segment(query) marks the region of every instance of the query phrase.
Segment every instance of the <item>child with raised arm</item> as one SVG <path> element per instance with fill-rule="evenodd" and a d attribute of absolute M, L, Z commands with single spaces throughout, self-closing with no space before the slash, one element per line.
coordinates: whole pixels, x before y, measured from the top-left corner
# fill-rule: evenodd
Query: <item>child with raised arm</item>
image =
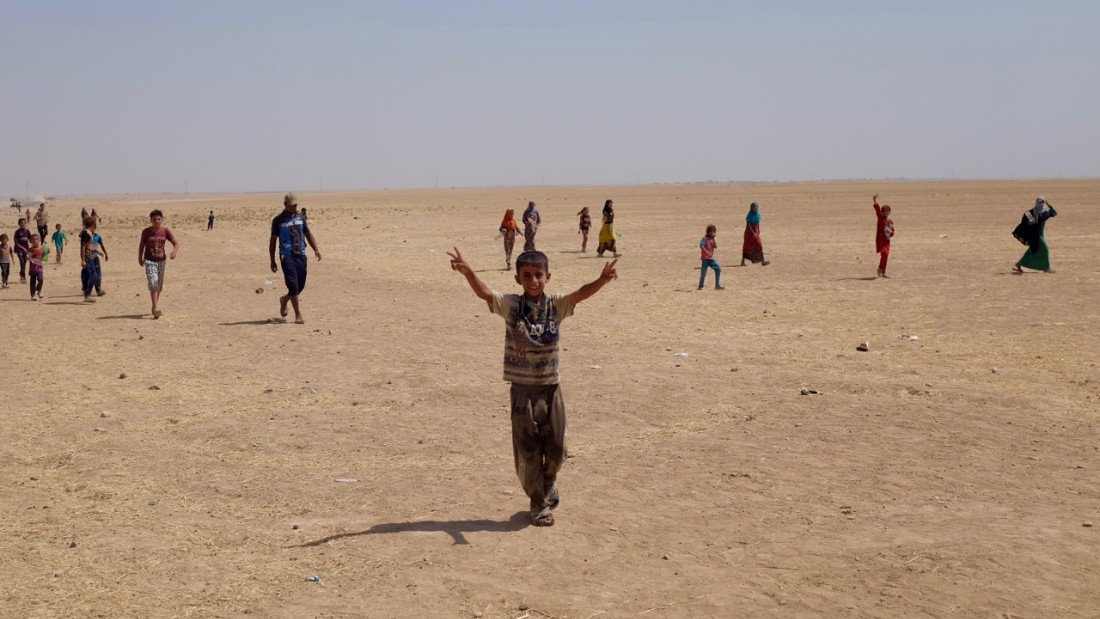
<path fill-rule="evenodd" d="M 699 281 L 698 290 L 703 290 L 708 268 L 714 269 L 715 274 L 715 290 L 721 290 L 725 289 L 720 284 L 721 268 L 714 258 L 714 252 L 717 247 L 715 238 L 716 234 L 716 226 L 712 224 L 707 226 L 704 237 L 700 241 L 699 245 L 701 252 L 701 272 Z"/>
<path fill-rule="evenodd" d="M 890 218 L 891 208 L 888 204 L 880 206 L 877 201 L 878 194 L 873 194 L 873 207 L 875 211 L 877 219 L 876 230 L 876 252 L 880 254 L 880 259 L 877 274 L 879 277 L 888 278 L 886 274 L 886 267 L 889 256 L 891 239 L 894 235 L 894 224 Z"/>
<path fill-rule="evenodd" d="M 556 486 L 556 477 L 565 459 L 566 413 L 559 382 L 559 341 L 561 321 L 572 315 L 575 306 L 593 295 L 616 277 L 616 260 L 606 263 L 597 279 L 568 294 L 547 294 L 544 289 L 551 277 L 547 256 L 540 251 L 525 251 L 517 259 L 515 280 L 522 288 L 522 294 L 504 294 L 492 290 L 479 279 L 457 249 L 448 253 L 451 259 L 451 268 L 464 276 L 477 297 L 487 302 L 489 310 L 505 319 L 504 380 L 510 382 L 511 418 L 514 461 L 517 475 L 530 501 L 530 512 L 535 526 L 553 526 L 554 518 L 552 511 L 560 504 L 560 494 Z"/>

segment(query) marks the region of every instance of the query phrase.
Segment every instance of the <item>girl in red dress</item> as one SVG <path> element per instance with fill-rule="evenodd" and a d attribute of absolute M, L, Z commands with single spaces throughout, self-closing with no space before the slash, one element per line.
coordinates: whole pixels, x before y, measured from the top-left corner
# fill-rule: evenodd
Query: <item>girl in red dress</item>
<path fill-rule="evenodd" d="M 878 194 L 873 194 L 873 206 L 877 217 L 876 234 L 876 252 L 880 254 L 880 259 L 877 274 L 879 277 L 888 278 L 886 274 L 886 268 L 890 250 L 890 242 L 895 233 L 893 221 L 890 219 L 891 209 L 890 205 L 884 205 L 880 206 L 877 201 Z"/>

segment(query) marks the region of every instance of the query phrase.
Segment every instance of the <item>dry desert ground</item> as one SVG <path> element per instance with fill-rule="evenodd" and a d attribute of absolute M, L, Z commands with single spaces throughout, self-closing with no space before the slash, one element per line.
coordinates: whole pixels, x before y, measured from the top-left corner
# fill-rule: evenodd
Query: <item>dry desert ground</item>
<path fill-rule="evenodd" d="M 0 293 L 3 413 L 0 417 L 0 617 L 269 617 L 273 618 L 444 617 L 611 619 L 617 617 L 1100 617 L 1100 370 L 1100 180 L 554 187 L 314 193 L 296 188 L 324 256 L 310 263 L 302 326 L 277 320 L 281 278 L 268 270 L 267 241 L 282 194 L 142 196 L 59 198 L 50 209 L 75 242 L 80 207 L 97 207 L 110 259 L 104 266 L 107 295 L 91 306 L 81 303 L 75 244 L 62 265 L 47 265 L 43 302 L 33 303 L 19 281 Z M 575 213 L 585 205 L 597 214 L 605 198 L 615 199 L 620 242 L 619 276 L 564 323 L 563 386 L 569 418 L 569 458 L 559 480 L 563 500 L 554 528 L 533 528 L 514 470 L 501 362 L 504 326 L 449 267 L 445 252 L 456 244 L 492 288 L 517 292 L 495 232 L 503 211 L 536 200 L 544 220 L 537 244 L 551 257 L 552 291 L 569 291 L 596 277 L 605 261 L 579 251 Z M 135 248 L 152 208 L 160 208 L 181 242 L 180 256 L 168 265 L 162 319 L 154 321 Z M 1009 234 L 1039 192 L 1060 211 L 1047 227 L 1055 273 L 1010 273 L 1023 249 Z M 875 279 L 873 194 L 892 205 L 897 231 L 887 279 Z M 716 223 L 725 291 L 696 291 L 699 240 L 707 223 Z M 748 201 L 761 203 L 768 266 L 738 267 Z M 12 210 L 0 215 L 5 233 L 16 227 Z M 214 231 L 204 231 L 210 208 L 218 214 Z"/>

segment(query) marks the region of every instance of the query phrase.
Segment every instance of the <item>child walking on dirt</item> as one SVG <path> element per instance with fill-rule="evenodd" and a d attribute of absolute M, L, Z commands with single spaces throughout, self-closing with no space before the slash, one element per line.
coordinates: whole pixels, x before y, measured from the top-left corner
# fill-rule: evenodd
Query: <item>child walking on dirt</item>
<path fill-rule="evenodd" d="M 109 259 L 105 248 L 102 244 L 102 238 L 96 232 L 98 219 L 90 214 L 85 220 L 85 229 L 79 234 L 81 263 L 81 283 L 85 303 L 94 303 L 95 299 L 91 297 L 92 290 L 98 288 L 101 278 L 99 256 L 102 254 L 105 261 Z M 96 291 L 100 297 L 104 294 L 101 289 Z"/>
<path fill-rule="evenodd" d="M 31 247 L 28 253 L 29 267 L 28 271 L 31 300 L 36 301 L 40 300 L 42 291 L 44 270 L 43 266 L 44 260 L 44 248 L 39 234 L 33 233 L 31 236 Z"/>
<path fill-rule="evenodd" d="M 522 288 L 522 294 L 505 294 L 494 291 L 481 281 L 457 248 L 450 252 L 451 268 L 464 276 L 477 297 L 487 302 L 490 311 L 505 319 L 504 380 L 510 382 L 511 418 L 514 461 L 517 475 L 530 501 L 530 513 L 535 526 L 552 526 L 554 522 L 553 510 L 560 504 L 560 494 L 556 486 L 557 475 L 565 459 L 566 413 L 559 382 L 559 341 L 561 321 L 572 315 L 575 305 L 587 299 L 617 277 L 616 260 L 606 263 L 597 279 L 568 294 L 547 294 L 544 289 L 551 276 L 547 256 L 540 251 L 525 251 L 517 259 L 515 280 Z"/>
<path fill-rule="evenodd" d="M 158 306 L 160 294 L 163 287 L 167 257 L 174 260 L 179 249 L 177 241 L 171 230 L 163 226 L 163 213 L 158 209 L 150 212 L 150 219 L 151 225 L 143 230 L 140 237 L 138 252 L 139 256 L 139 264 L 145 268 L 152 306 L 151 313 L 154 319 L 158 319 L 162 314 Z M 166 256 L 165 245 L 169 241 L 172 245 L 172 251 L 170 256 Z"/>
<path fill-rule="evenodd" d="M 713 269 L 715 274 L 715 290 L 722 290 L 725 288 L 720 285 L 720 278 L 722 269 L 714 258 L 714 252 L 717 247 L 715 238 L 716 234 L 716 226 L 712 224 L 707 226 L 704 237 L 700 240 L 699 245 L 701 252 L 701 269 L 698 290 L 703 290 L 708 268 Z"/>
<path fill-rule="evenodd" d="M 0 278 L 2 278 L 2 289 L 9 289 L 8 279 L 9 279 L 11 264 L 14 257 L 14 253 L 9 242 L 8 234 L 0 234 Z"/>
<path fill-rule="evenodd" d="M 63 250 L 66 243 L 66 234 L 62 229 L 61 224 L 56 224 L 55 231 L 51 236 L 51 237 L 56 249 L 56 264 L 59 265 L 62 263 Z"/>
<path fill-rule="evenodd" d="M 891 239 L 894 235 L 894 224 L 890 218 L 891 208 L 888 204 L 880 206 L 877 201 L 878 194 L 873 194 L 873 206 L 877 217 L 876 234 L 876 252 L 880 254 L 880 259 L 877 274 L 879 277 L 888 278 L 886 274 L 886 267 L 889 256 Z"/>
<path fill-rule="evenodd" d="M 18 221 L 18 228 L 14 233 L 14 250 L 20 264 L 20 283 L 26 283 L 26 271 L 27 255 L 30 250 L 31 240 L 31 233 L 27 226 L 28 218 L 20 218 Z"/>
<path fill-rule="evenodd" d="M 591 226 L 591 218 L 588 207 L 584 207 L 578 212 L 579 224 L 578 233 L 582 235 L 582 245 L 581 250 L 583 254 L 586 250 Z"/>

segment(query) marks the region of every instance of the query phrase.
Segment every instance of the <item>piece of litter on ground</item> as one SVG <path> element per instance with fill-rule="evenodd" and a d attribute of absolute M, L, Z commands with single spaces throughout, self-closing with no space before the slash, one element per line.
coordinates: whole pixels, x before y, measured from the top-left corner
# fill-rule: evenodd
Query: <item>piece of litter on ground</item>
<path fill-rule="evenodd" d="M 858 345 L 856 349 L 861 352 L 865 352 L 869 351 L 869 342 L 865 341 Z"/>
<path fill-rule="evenodd" d="M 267 286 L 271 286 L 273 285 L 273 281 L 271 280 L 265 280 L 264 283 Z"/>
<path fill-rule="evenodd" d="M 599 365 L 592 365 L 591 364 L 590 369 L 598 370 L 603 368 Z"/>
<path fill-rule="evenodd" d="M 676 351 L 675 356 L 680 357 L 688 357 L 689 355 L 689 353 L 685 352 L 677 352 Z"/>
<path fill-rule="evenodd" d="M 359 481 L 358 479 L 352 478 L 336 478 L 334 481 L 338 483 L 355 483 Z"/>
<path fill-rule="evenodd" d="M 918 341 L 919 337 L 915 335 L 908 335 L 904 334 L 900 337 L 909 341 Z"/>
<path fill-rule="evenodd" d="M 800 391 L 801 395 L 805 396 L 812 395 L 818 395 L 820 392 L 814 389 L 812 389 L 802 388 Z"/>
<path fill-rule="evenodd" d="M 306 581 L 315 583 L 319 582 L 319 577 L 315 575 L 311 575 L 305 579 Z"/>

